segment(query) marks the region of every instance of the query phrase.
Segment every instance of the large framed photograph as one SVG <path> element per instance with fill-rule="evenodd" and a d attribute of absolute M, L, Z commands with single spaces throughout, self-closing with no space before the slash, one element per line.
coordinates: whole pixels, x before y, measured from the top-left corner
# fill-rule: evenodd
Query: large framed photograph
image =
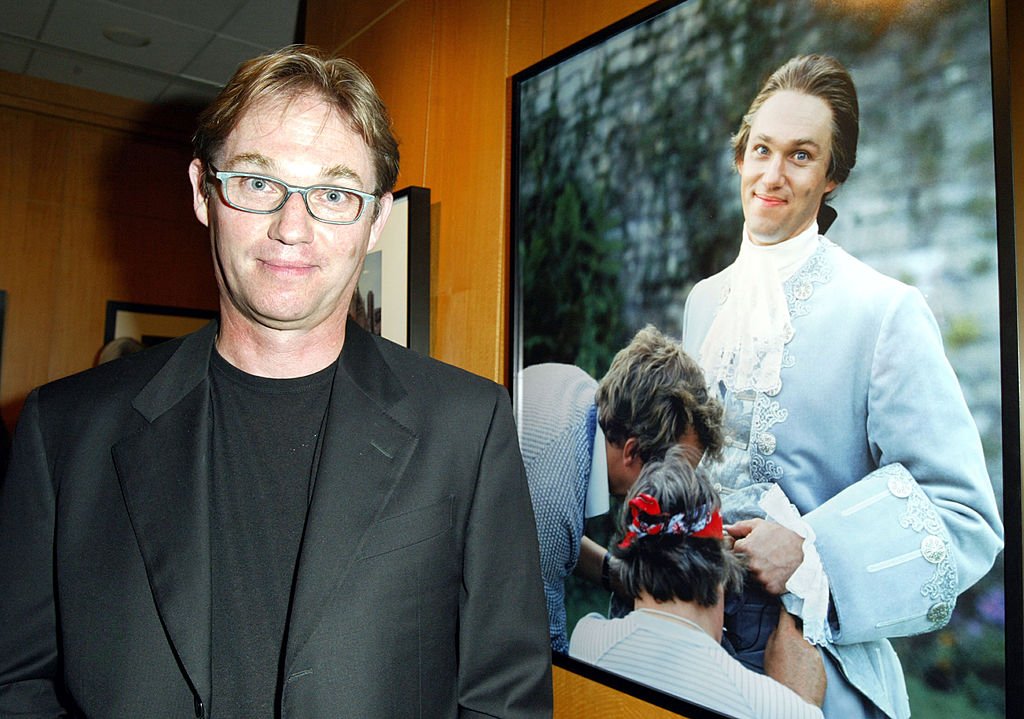
<path fill-rule="evenodd" d="M 648 324 L 680 342 L 702 367 L 709 392 L 726 406 L 726 458 L 742 456 L 746 487 L 780 486 L 803 516 L 828 511 L 879 472 L 901 473 L 889 486 L 908 488 L 936 522 L 934 569 L 918 575 L 899 574 L 927 553 L 904 552 L 870 564 L 873 578 L 885 569 L 894 577 L 883 593 L 895 606 L 857 617 L 864 602 L 832 558 L 844 554 L 821 532 L 817 540 L 830 588 L 827 641 L 886 654 L 891 646 L 898 663 L 886 659 L 875 668 L 898 673 L 897 689 L 848 678 L 869 701 L 891 716 L 1004 717 L 1009 707 L 1021 705 L 1021 609 L 1020 431 L 1005 9 L 1002 0 L 939 0 L 907 3 L 825 3 L 812 0 L 681 0 L 660 2 L 512 77 L 512 256 L 509 381 L 526 456 L 536 436 L 552 437 L 564 427 L 534 428 L 538 415 L 556 422 L 569 382 L 552 383 L 550 391 L 533 392 L 523 374 L 546 364 L 572 369 L 590 389 L 606 374 L 617 352 Z M 745 211 L 767 180 L 747 193 L 747 152 L 776 153 L 777 133 L 756 128 L 736 156 L 731 140 L 769 75 L 799 55 L 835 57 L 852 77 L 860 101 L 856 166 L 825 200 L 834 212 L 818 216 L 820 239 L 790 267 L 776 261 L 783 312 L 761 312 L 785 337 L 775 374 L 780 387 L 736 391 L 701 354 L 719 304 L 747 288 L 731 284 L 746 225 Z M 871 289 L 835 301 L 842 274 L 827 257 L 841 256 L 884 287 L 919 304 L 920 321 L 875 328 L 888 345 L 861 346 L 851 336 Z M 605 548 L 617 541 L 615 521 L 623 508 L 613 497 L 604 514 L 584 511 L 579 487 L 562 495 L 527 472 L 541 524 L 562 511 L 559 504 L 580 501 L 558 533 L 541 527 L 542 556 L 586 515 L 585 535 Z M 575 653 L 555 652 L 555 664 L 614 685 L 679 712 L 701 717 L 712 706 L 684 684 L 677 692 L 643 679 L 623 680 L 630 664 L 580 661 Z M 569 575 L 564 581 L 565 637 L 590 614 L 627 613 L 600 583 Z M 904 511 L 900 530 L 889 526 L 880 505 L 864 534 L 849 530 L 847 551 L 869 553 L 880 535 L 893 536 L 913 524 Z M 830 670 L 857 674 L 842 646 L 832 656 Z M 777 148 L 784 162 L 812 162 L 805 143 L 798 152 Z M 796 204 L 795 180 L 767 200 Z M 856 475 L 828 475 L 828 467 L 872 464 Z M 967 464 L 978 455 L 968 480 L 942 467 Z M 589 449 L 579 450 L 597 466 L 592 413 Z M 936 337 L 925 363 L 919 331 Z M 845 522 L 865 504 L 836 510 Z M 706 456 L 697 470 L 721 477 Z M 856 643 L 844 638 L 870 619 Z M 731 324 L 722 332 L 742 335 L 745 323 Z M 847 404 L 861 404 L 863 413 L 851 419 Z M 826 718 L 846 716 L 826 704 Z M 660 660 L 652 654 L 642 663 L 648 668 Z"/>
<path fill-rule="evenodd" d="M 367 255 L 350 312 L 357 322 L 369 331 L 429 356 L 430 258 L 430 190 L 423 187 L 411 186 L 395 192 L 393 209 L 378 243 Z"/>

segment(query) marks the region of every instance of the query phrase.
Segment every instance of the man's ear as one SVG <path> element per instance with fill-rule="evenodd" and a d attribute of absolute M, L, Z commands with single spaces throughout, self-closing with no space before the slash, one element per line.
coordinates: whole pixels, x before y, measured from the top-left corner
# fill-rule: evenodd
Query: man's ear
<path fill-rule="evenodd" d="M 629 437 L 623 445 L 623 466 L 629 469 L 634 469 L 638 472 L 644 463 L 639 454 L 639 443 L 636 437 Z"/>
<path fill-rule="evenodd" d="M 193 159 L 189 166 L 189 176 L 193 191 L 193 205 L 196 216 L 203 225 L 209 226 L 209 220 L 208 197 L 206 184 L 204 180 L 204 175 L 203 166 L 199 159 Z"/>
<path fill-rule="evenodd" d="M 372 251 L 377 243 L 382 233 L 385 226 L 393 205 L 393 197 L 392 193 L 385 193 L 380 199 L 375 202 L 375 207 L 367 209 L 369 211 L 376 210 L 376 215 L 373 220 L 368 244 L 367 248 L 367 252 Z"/>

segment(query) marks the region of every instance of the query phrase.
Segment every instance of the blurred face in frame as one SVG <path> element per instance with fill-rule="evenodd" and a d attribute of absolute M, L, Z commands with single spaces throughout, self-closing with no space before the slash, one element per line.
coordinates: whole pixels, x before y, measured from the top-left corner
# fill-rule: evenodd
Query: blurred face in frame
<path fill-rule="evenodd" d="M 327 224 L 310 216 L 300 195 L 294 193 L 280 210 L 271 214 L 255 214 L 232 208 L 223 201 L 215 180 L 208 194 L 203 190 L 201 162 L 194 159 L 190 167 L 195 213 L 200 222 L 209 227 L 216 279 L 221 299 L 222 326 L 239 321 L 276 330 L 309 331 L 331 322 L 341 329 L 367 252 L 374 247 L 386 222 L 393 201 L 390 194 L 366 206 L 358 222 L 347 225 Z M 218 170 L 251 173 L 274 177 L 295 186 L 334 185 L 373 193 L 376 179 L 369 147 L 339 111 L 314 94 L 300 94 L 293 97 L 259 100 L 246 111 L 228 136 L 215 161 Z"/>
<path fill-rule="evenodd" d="M 626 497 L 638 478 L 645 464 L 638 454 L 638 444 L 636 438 L 629 438 L 620 446 L 605 437 L 608 474 L 609 493 L 618 498 Z M 703 456 L 705 448 L 694 427 L 691 426 L 677 438 L 677 445 L 682 448 L 685 458 L 695 470 Z"/>
<path fill-rule="evenodd" d="M 791 238 L 806 230 L 816 218 L 822 198 L 839 184 L 827 178 L 831 151 L 832 111 L 823 99 L 800 92 L 785 89 L 774 94 L 764 102 L 752 120 L 748 143 L 741 162 L 737 163 L 740 176 L 741 200 L 748 233 L 755 244 L 775 244 Z"/>

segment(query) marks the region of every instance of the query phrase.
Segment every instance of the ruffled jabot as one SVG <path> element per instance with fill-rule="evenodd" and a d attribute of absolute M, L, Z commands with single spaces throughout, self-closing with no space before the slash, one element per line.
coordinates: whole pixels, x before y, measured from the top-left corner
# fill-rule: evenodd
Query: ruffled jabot
<path fill-rule="evenodd" d="M 772 395 L 781 390 L 781 373 L 785 345 L 793 338 L 794 333 L 783 285 L 818 248 L 818 226 L 813 222 L 809 228 L 793 238 L 773 245 L 757 245 L 752 242 L 745 226 L 739 255 L 729 269 L 728 294 L 715 317 L 700 349 L 700 362 L 709 385 L 716 385 L 722 381 L 733 393 L 750 389 Z"/>

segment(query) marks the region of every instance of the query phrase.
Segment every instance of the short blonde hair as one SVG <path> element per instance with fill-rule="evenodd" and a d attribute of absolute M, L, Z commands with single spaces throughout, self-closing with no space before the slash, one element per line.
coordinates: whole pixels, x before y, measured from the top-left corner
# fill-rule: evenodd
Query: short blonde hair
<path fill-rule="evenodd" d="M 245 112 L 259 102 L 271 98 L 288 100 L 307 93 L 321 96 L 341 113 L 368 146 L 372 155 L 376 181 L 373 193 L 379 197 L 391 191 L 397 179 L 399 168 L 398 143 L 393 134 L 390 117 L 370 78 L 352 61 L 342 58 L 325 59 L 318 49 L 310 46 L 292 45 L 243 63 L 214 100 L 199 116 L 197 130 L 193 137 L 193 154 L 202 164 L 205 172 Z"/>
<path fill-rule="evenodd" d="M 682 348 L 681 344 L 668 338 L 651 324 L 636 333 L 630 344 L 616 354 L 608 371 L 599 383 L 595 398 L 600 426 L 608 439 L 619 447 L 630 437 L 636 438 L 639 457 L 644 462 L 662 458 L 668 449 L 678 444 L 678 438 L 692 427 L 709 457 L 718 457 L 723 443 L 721 403 L 709 395 L 701 368 Z"/>

